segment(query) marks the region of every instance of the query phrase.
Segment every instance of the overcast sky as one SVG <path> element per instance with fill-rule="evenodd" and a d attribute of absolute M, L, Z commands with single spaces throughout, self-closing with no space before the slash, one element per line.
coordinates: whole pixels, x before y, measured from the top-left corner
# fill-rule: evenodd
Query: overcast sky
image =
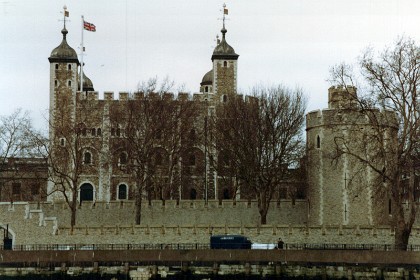
<path fill-rule="evenodd" d="M 62 39 L 62 8 L 65 4 L 70 12 L 67 41 L 78 53 L 81 40 L 81 14 L 87 21 L 96 24 L 97 32 L 84 32 L 85 58 L 85 73 L 92 81 L 96 90 L 103 96 L 103 91 L 135 91 L 138 82 L 156 76 L 161 78 L 168 76 L 179 84 L 184 84 L 188 92 L 198 92 L 202 76 L 211 69 L 211 56 L 216 43 L 216 35 L 220 34 L 223 0 L 122 0 L 118 1 L 76 0 L 0 0 L 0 115 L 8 115 L 19 107 L 30 110 L 36 125 L 40 124 L 48 107 L 49 89 L 49 65 L 48 58 L 52 50 L 59 45 Z M 283 84 L 291 88 L 301 87 L 309 98 L 308 111 L 327 107 L 328 71 L 331 66 L 343 61 L 354 62 L 365 47 L 372 46 L 379 51 L 403 34 L 420 42 L 420 0 L 414 0 L 241 0 L 225 1 L 229 12 L 226 23 L 227 41 L 239 55 L 238 70 L 238 88 L 245 91 L 256 84 Z"/>

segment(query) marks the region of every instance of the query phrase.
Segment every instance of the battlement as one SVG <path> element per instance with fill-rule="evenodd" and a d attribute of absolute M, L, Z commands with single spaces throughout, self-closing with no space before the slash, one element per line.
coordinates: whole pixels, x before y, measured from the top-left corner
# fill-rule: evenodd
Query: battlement
<path fill-rule="evenodd" d="M 306 130 L 316 127 L 323 126 L 338 126 L 349 125 L 370 126 L 378 124 L 378 123 L 392 128 L 398 129 L 398 125 L 397 116 L 394 111 L 386 110 L 381 110 L 377 108 L 362 111 L 358 110 L 340 109 L 332 109 L 328 109 L 311 111 L 306 116 Z"/>
<path fill-rule="evenodd" d="M 118 92 L 118 99 L 114 98 L 115 94 L 111 91 L 105 91 L 103 100 L 99 98 L 99 92 L 95 91 L 89 91 L 87 92 L 77 92 L 76 94 L 78 100 L 99 101 L 126 101 L 132 98 L 135 100 L 143 100 L 147 97 L 153 99 L 158 99 L 178 101 L 213 101 L 215 97 L 211 94 L 197 93 L 192 94 L 184 92 L 181 92 L 176 95 L 171 92 L 167 92 L 162 94 L 153 92 L 151 93 L 137 92 L 133 93 L 125 92 Z"/>
<path fill-rule="evenodd" d="M 356 87 L 349 85 L 345 86 L 333 86 L 328 89 L 328 108 L 331 109 L 353 108 L 357 108 L 358 103 L 357 102 L 357 91 Z"/>

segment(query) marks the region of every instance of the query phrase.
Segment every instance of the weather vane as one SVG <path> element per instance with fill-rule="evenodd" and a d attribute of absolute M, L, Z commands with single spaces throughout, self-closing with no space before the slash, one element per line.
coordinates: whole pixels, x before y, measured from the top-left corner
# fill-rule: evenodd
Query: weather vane
<path fill-rule="evenodd" d="M 66 17 L 69 17 L 69 10 L 68 12 L 67 7 L 65 4 L 63 7 L 63 12 L 60 13 L 64 13 L 63 14 L 64 28 L 66 28 Z"/>
<path fill-rule="evenodd" d="M 223 21 L 223 28 L 225 28 L 225 16 L 228 15 L 228 8 L 227 10 L 226 5 L 224 2 L 223 7 L 223 19 L 222 17 Z"/>

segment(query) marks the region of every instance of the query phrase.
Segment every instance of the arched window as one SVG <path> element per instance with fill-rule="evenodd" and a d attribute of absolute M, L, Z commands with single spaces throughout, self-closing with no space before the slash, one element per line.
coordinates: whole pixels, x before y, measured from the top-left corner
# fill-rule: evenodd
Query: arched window
<path fill-rule="evenodd" d="M 191 155 L 190 153 L 189 160 L 189 165 L 191 166 L 195 166 L 196 164 L 196 157 L 194 153 L 192 153 Z"/>
<path fill-rule="evenodd" d="M 228 188 L 225 188 L 223 191 L 223 199 L 230 199 L 232 198 L 230 192 Z"/>
<path fill-rule="evenodd" d="M 226 167 L 230 166 L 230 161 L 228 153 L 226 151 L 222 151 L 219 156 L 220 157 L 220 161 L 222 165 L 222 166 Z"/>
<path fill-rule="evenodd" d="M 222 98 L 222 102 L 225 103 L 227 102 L 227 95 L 223 95 Z"/>
<path fill-rule="evenodd" d="M 195 129 L 191 129 L 190 132 L 189 137 L 191 141 L 195 141 L 196 139 L 196 133 Z"/>
<path fill-rule="evenodd" d="M 59 86 L 58 85 L 58 81 L 56 79 L 54 82 L 55 87 Z"/>
<path fill-rule="evenodd" d="M 119 163 L 122 164 L 127 164 L 128 161 L 128 157 L 126 152 L 121 152 L 119 156 Z"/>
<path fill-rule="evenodd" d="M 195 200 L 197 197 L 197 193 L 196 189 L 192 188 L 190 191 L 190 198 L 191 200 Z"/>
<path fill-rule="evenodd" d="M 58 70 L 59 66 L 58 64 L 55 64 L 55 69 Z"/>
<path fill-rule="evenodd" d="M 90 152 L 86 152 L 84 153 L 83 162 L 85 164 L 91 164 L 92 162 L 92 157 Z"/>
<path fill-rule="evenodd" d="M 71 70 L 71 64 L 68 64 L 68 70 Z"/>
<path fill-rule="evenodd" d="M 160 166 L 161 166 L 163 161 L 162 156 L 160 152 L 157 152 L 155 156 L 155 165 Z"/>
<path fill-rule="evenodd" d="M 88 183 L 84 183 L 80 188 L 80 202 L 85 201 L 93 201 L 93 187 L 92 185 Z"/>
<path fill-rule="evenodd" d="M 122 184 L 118 186 L 118 194 L 117 199 L 119 200 L 123 200 L 128 199 L 128 195 L 127 186 L 124 184 Z"/>
<path fill-rule="evenodd" d="M 97 129 L 93 128 L 91 130 L 91 136 L 96 136 L 96 130 Z"/>
<path fill-rule="evenodd" d="M 121 134 L 121 132 L 120 128 L 117 128 L 116 131 L 116 135 L 118 138 Z"/>
<path fill-rule="evenodd" d="M 388 204 L 388 214 L 391 215 L 392 215 L 392 201 L 393 200 L 389 199 Z"/>
<path fill-rule="evenodd" d="M 71 87 L 71 81 L 68 81 L 68 86 Z"/>
<path fill-rule="evenodd" d="M 97 136 L 101 136 L 101 128 L 98 128 L 97 131 Z"/>
<path fill-rule="evenodd" d="M 205 88 L 205 92 L 208 92 L 209 87 L 207 85 Z"/>
<path fill-rule="evenodd" d="M 226 67 L 227 67 L 227 61 L 224 61 L 223 66 Z"/>
<path fill-rule="evenodd" d="M 316 144 L 316 146 L 319 150 L 320 146 L 320 137 L 321 136 L 317 135 Z"/>
<path fill-rule="evenodd" d="M 60 146 L 64 147 L 66 142 L 65 143 L 65 138 L 60 138 Z"/>

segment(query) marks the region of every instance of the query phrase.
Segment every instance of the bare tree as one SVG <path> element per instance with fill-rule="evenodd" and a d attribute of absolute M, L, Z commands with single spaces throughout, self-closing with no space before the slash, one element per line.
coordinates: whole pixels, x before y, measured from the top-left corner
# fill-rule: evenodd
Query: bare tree
<path fill-rule="evenodd" d="M 7 161 L 7 158 L 14 157 L 26 157 L 31 156 L 34 152 L 34 144 L 32 141 L 31 136 L 35 131 L 31 123 L 30 117 L 28 112 L 23 112 L 22 109 L 16 109 L 11 115 L 7 116 L 0 116 L 0 163 L 3 164 Z"/>
<path fill-rule="evenodd" d="M 241 186 L 241 193 L 249 192 L 257 197 L 261 223 L 266 225 L 269 206 L 275 190 L 286 177 L 288 167 L 297 163 L 303 154 L 304 144 L 302 137 L 306 100 L 300 90 L 292 91 L 281 86 L 265 87 L 260 86 L 252 89 L 252 95 L 244 99 L 240 96 L 234 97 L 218 107 L 216 111 L 215 127 L 218 150 L 226 152 L 230 161 L 230 172 L 234 171 Z"/>
<path fill-rule="evenodd" d="M 124 121 L 126 126 L 125 143 L 129 159 L 127 166 L 128 172 L 134 176 L 136 187 L 134 195 L 136 208 L 135 223 L 141 224 L 141 208 L 143 196 L 148 196 L 149 202 L 153 198 L 158 198 L 163 200 L 167 197 L 173 198 L 178 196 L 177 191 L 180 184 L 180 160 L 183 149 L 182 135 L 188 130 L 193 116 L 199 113 L 196 103 L 185 98 L 174 99 L 173 94 L 167 92 L 175 85 L 167 78 L 160 83 L 154 78 L 139 84 L 139 92 L 135 93 L 126 103 Z"/>
<path fill-rule="evenodd" d="M 51 112 L 49 121 L 50 131 L 50 139 L 39 137 L 37 139 L 38 146 L 44 157 L 48 163 L 48 177 L 52 186 L 48 190 L 48 195 L 53 196 L 57 193 L 64 199 L 70 210 L 70 225 L 72 229 L 76 224 L 76 217 L 79 200 L 80 187 L 82 175 L 96 173 L 98 166 L 93 163 L 93 153 L 99 154 L 99 146 L 101 143 L 88 137 L 89 130 L 87 125 L 95 112 L 93 109 L 88 107 L 90 103 L 79 96 L 76 97 L 76 105 L 64 95 L 58 97 L 57 108 Z M 75 110 L 81 113 L 76 115 Z"/>
<path fill-rule="evenodd" d="M 28 172 L 24 167 L 29 166 L 29 158 L 41 156 L 39 155 L 35 139 L 39 132 L 34 129 L 30 119 L 29 112 L 23 112 L 22 109 L 16 109 L 11 115 L 5 116 L 0 116 L 0 190 L 0 194 L 4 194 L 8 192 L 1 189 L 7 182 L 16 180 L 25 177 Z M 35 177 L 44 177 L 34 170 L 32 175 Z M 9 196 L 10 202 L 14 200 L 9 191 Z M 13 158 L 23 158 L 23 161 Z M 18 164 L 20 168 L 16 168 Z"/>
<path fill-rule="evenodd" d="M 376 133 L 367 140 L 376 149 L 372 149 L 367 153 L 357 153 L 351 146 L 340 143 L 339 153 L 350 155 L 359 161 L 368 166 L 382 178 L 384 189 L 392 201 L 392 209 L 393 225 L 396 231 L 395 238 L 395 247 L 405 250 L 407 246 L 412 227 L 415 221 L 418 209 L 418 203 L 420 187 L 417 179 L 420 165 L 420 151 L 419 147 L 420 139 L 420 101 L 417 92 L 420 80 L 420 62 L 419 57 L 420 49 L 413 40 L 406 38 L 399 38 L 392 47 L 388 47 L 377 56 L 372 49 L 366 50 L 359 60 L 358 69 L 361 80 L 351 71 L 351 67 L 343 64 L 331 68 L 331 82 L 345 86 L 349 84 L 354 84 L 358 81 L 359 90 L 364 91 L 365 95 L 357 99 L 360 112 L 366 117 L 374 128 Z M 393 122 L 398 130 L 393 133 L 384 127 L 391 125 Z M 373 111 L 374 107 L 382 109 L 389 114 L 378 114 Z"/>

